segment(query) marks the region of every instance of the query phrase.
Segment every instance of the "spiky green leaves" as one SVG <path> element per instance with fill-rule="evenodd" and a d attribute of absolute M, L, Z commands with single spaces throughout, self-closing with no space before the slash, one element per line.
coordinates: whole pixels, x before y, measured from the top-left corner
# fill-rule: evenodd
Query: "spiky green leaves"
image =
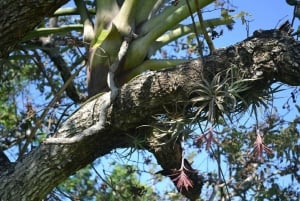
<path fill-rule="evenodd" d="M 202 81 L 198 86 L 191 94 L 191 100 L 196 110 L 195 118 L 203 119 L 204 118 L 213 123 L 217 123 L 220 117 L 223 118 L 230 115 L 232 113 L 240 113 L 246 110 L 250 106 L 248 105 L 252 102 L 251 95 L 248 99 L 244 98 L 244 94 L 252 87 L 251 83 L 260 78 L 254 79 L 248 79 L 244 77 L 243 73 L 239 71 L 240 70 L 234 67 L 225 71 L 217 73 L 210 81 L 203 76 Z"/>

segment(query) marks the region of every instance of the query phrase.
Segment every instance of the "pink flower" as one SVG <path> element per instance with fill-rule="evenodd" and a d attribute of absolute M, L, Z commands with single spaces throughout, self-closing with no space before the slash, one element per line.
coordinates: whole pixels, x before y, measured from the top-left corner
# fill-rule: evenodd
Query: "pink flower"
<path fill-rule="evenodd" d="M 179 192 L 182 192 L 182 189 L 185 188 L 186 192 L 187 190 L 188 192 L 189 188 L 193 188 L 193 182 L 190 177 L 193 174 L 197 172 L 190 166 L 190 165 L 186 159 L 182 158 L 181 166 L 179 170 L 175 169 L 172 169 L 171 172 L 173 172 L 169 175 L 168 175 L 176 185 L 177 188 Z"/>
<path fill-rule="evenodd" d="M 173 170 L 176 172 L 170 176 L 174 176 L 176 177 L 172 179 L 176 184 L 176 186 L 180 192 L 182 191 L 183 187 L 184 187 L 187 192 L 189 188 L 189 187 L 193 188 L 193 183 L 191 179 L 190 179 L 186 173 L 186 171 L 190 171 L 188 170 L 184 168 L 185 169 Z"/>
<path fill-rule="evenodd" d="M 263 142 L 262 136 L 261 138 L 262 133 L 258 128 L 256 133 L 257 135 L 255 143 L 254 141 L 254 146 L 253 155 L 259 160 L 263 161 L 263 152 L 264 150 L 267 154 L 271 154 L 272 153 L 272 149 L 266 146 Z"/>
<path fill-rule="evenodd" d="M 199 136 L 195 139 L 196 143 L 200 145 L 206 142 L 206 150 L 208 151 L 211 147 L 212 142 L 216 144 L 218 144 L 217 140 L 215 138 L 213 135 L 214 132 L 212 126 L 207 132 Z"/>

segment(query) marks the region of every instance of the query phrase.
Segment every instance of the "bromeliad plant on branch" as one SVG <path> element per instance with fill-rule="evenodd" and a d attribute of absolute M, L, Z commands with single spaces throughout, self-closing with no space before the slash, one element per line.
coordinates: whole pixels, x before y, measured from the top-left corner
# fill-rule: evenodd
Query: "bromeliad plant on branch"
<path fill-rule="evenodd" d="M 0 35 L 2 80 L 1 92 L 1 147 L 0 200 L 40 200 L 52 196 L 51 191 L 68 177 L 92 162 L 118 148 L 132 148 L 148 150 L 153 154 L 162 170 L 157 173 L 170 178 L 180 193 L 192 200 L 199 199 L 204 183 L 214 187 L 210 200 L 219 192 L 219 197 L 248 199 L 249 193 L 259 199 L 264 196 L 282 198 L 295 192 L 293 188 L 282 189 L 281 195 L 271 193 L 279 189 L 271 180 L 281 175 L 291 175 L 299 181 L 298 157 L 299 151 L 299 136 L 297 119 L 289 124 L 285 130 L 278 131 L 276 124 L 281 120 L 275 116 L 267 117 L 268 124 L 252 129 L 239 130 L 231 125 L 237 122 L 237 115 L 246 114 L 249 108 L 257 117 L 258 109 L 262 104 L 267 111 L 267 103 L 277 90 L 272 84 L 280 82 L 293 86 L 299 85 L 300 75 L 299 44 L 287 29 L 259 30 L 243 41 L 226 48 L 216 49 L 211 38 L 216 37 L 216 27 L 226 25 L 231 28 L 234 21 L 226 2 L 207 0 L 173 1 L 103 0 L 87 1 L 75 0 L 72 4 L 75 8 L 60 7 L 67 2 L 56 0 L 40 5 L 39 2 L 15 1 L 0 2 L 0 10 L 7 14 L 0 17 L 0 23 L 5 25 Z M 218 175 L 208 176 L 197 171 L 186 155 L 188 151 L 183 148 L 194 138 L 196 146 L 206 143 L 206 150 L 212 154 L 219 164 Z M 198 58 L 192 60 L 184 59 L 155 58 L 155 53 L 162 50 L 165 45 L 178 42 L 179 38 L 189 36 L 188 51 Z M 264 167 L 263 160 L 272 162 L 281 157 L 287 157 L 286 166 L 277 168 L 280 172 L 276 175 L 269 174 L 269 178 L 258 177 L 260 169 Z M 227 157 L 230 167 L 230 174 L 226 179 L 221 169 L 221 156 Z M 221 11 L 218 18 L 202 19 L 206 9 Z M 5 155 L 10 148 L 17 150 L 17 160 L 12 163 Z M 284 144 L 277 138 L 287 134 L 291 140 Z M 43 97 L 42 103 L 33 100 L 38 93 Z M 14 25 L 7 26 L 11 20 L 10 13 L 14 15 Z M 265 158 L 263 153 L 273 154 L 273 158 Z M 193 23 L 187 24 L 184 20 L 190 17 Z M 271 186 L 261 186 L 265 182 L 272 182 Z M 194 135 L 202 129 L 203 135 Z M 211 53 L 205 55 L 206 46 Z M 26 21 L 29 26 L 20 26 Z M 36 91 L 30 93 L 35 85 Z M 84 84 L 87 76 L 87 88 Z M 238 17 L 245 18 L 241 13 Z M 293 193 L 293 198 L 299 196 Z M 23 103 L 18 102 L 21 98 Z"/>

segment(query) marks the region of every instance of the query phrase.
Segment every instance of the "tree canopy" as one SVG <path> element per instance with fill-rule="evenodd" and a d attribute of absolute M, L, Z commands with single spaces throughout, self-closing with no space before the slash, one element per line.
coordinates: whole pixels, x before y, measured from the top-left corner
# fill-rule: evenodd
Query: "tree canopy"
<path fill-rule="evenodd" d="M 300 198 L 299 190 L 300 174 L 299 107 L 296 102 L 300 77 L 300 68 L 298 32 L 294 23 L 299 16 L 297 1 L 290 0 L 286 3 L 294 7 L 293 20 L 270 30 L 258 30 L 244 40 L 224 48 L 215 48 L 214 39 L 223 36 L 223 29 L 233 30 L 236 19 L 248 24 L 247 15 L 244 11 L 235 11 L 234 2 L 227 1 L 197 0 L 174 1 L 152 0 L 145 1 L 131 0 L 87 0 L 17 1 L 9 0 L 0 2 L 0 45 L 1 84 L 0 109 L 0 200 L 130 200 L 188 199 L 193 200 L 296 200 Z M 155 182 L 168 180 L 173 183 L 171 192 L 159 192 L 143 181 L 142 170 L 144 166 Z M 121 163 L 122 159 L 112 159 L 113 152 L 122 149 L 128 150 L 121 158 L 128 160 L 140 151 L 148 155 L 140 159 L 133 159 L 143 165 Z M 199 162 L 205 153 L 216 167 L 199 170 Z M 277 94 L 282 93 L 283 85 L 290 90 L 282 105 L 275 104 Z M 108 155 L 110 159 L 109 176 L 103 167 L 103 174 L 99 169 L 109 162 L 102 160 Z M 294 119 L 287 118 L 283 112 L 294 112 Z M 209 12 L 215 12 L 214 18 L 207 17 Z"/>

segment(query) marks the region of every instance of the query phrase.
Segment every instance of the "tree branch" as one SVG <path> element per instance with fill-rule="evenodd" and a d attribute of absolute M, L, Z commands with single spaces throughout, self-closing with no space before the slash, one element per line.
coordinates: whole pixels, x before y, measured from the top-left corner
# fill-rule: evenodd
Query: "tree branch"
<path fill-rule="evenodd" d="M 211 76 L 237 65 L 240 70 L 244 71 L 245 78 L 259 77 L 253 80 L 253 86 L 250 90 L 263 90 L 261 86 L 268 86 L 272 83 L 279 81 L 291 85 L 300 85 L 300 43 L 289 36 L 277 30 L 255 32 L 253 36 L 233 46 L 218 50 L 213 54 L 204 58 L 203 61 L 195 60 L 172 68 L 157 72 L 149 72 L 137 77 L 122 87 L 115 101 L 109 109 L 103 130 L 91 136 L 71 145 L 56 144 L 43 144 L 31 152 L 23 160 L 18 162 L 12 171 L 5 171 L 0 173 L 1 182 L 0 187 L 0 200 L 40 200 L 57 185 L 76 171 L 90 163 L 97 158 L 102 156 L 117 148 L 135 146 L 132 137 L 145 142 L 145 148 L 153 152 L 158 147 L 153 147 L 147 140 L 155 137 L 149 127 L 141 127 L 141 125 L 150 125 L 154 123 L 153 116 L 165 112 L 165 106 L 189 102 L 191 93 L 197 88 L 205 77 L 208 81 Z M 100 97 L 86 104 L 66 121 L 55 135 L 55 137 L 69 138 L 78 135 L 98 122 L 101 103 Z M 155 153 L 164 169 L 176 168 L 181 161 L 182 157 L 174 157 L 176 161 L 169 155 L 164 155 L 164 152 Z M 174 144 L 167 144 L 165 154 L 177 152 L 174 148 Z M 199 196 L 192 192 L 185 192 L 187 197 Z"/>
<path fill-rule="evenodd" d="M 0 58 L 7 56 L 9 52 L 13 50 L 18 42 L 30 31 L 34 29 L 45 17 L 50 15 L 58 8 L 69 0 L 52 0 L 48 1 L 40 0 L 34 0 L 30 1 L 22 0 L 18 1 L 10 0 L 5 1 L 0 1 L 0 9 L 1 13 L 0 20 L 1 29 L 0 36 L 0 48 L 1 46 L 0 54 Z"/>
<path fill-rule="evenodd" d="M 48 55 L 51 60 L 55 65 L 60 73 L 63 81 L 65 84 L 68 80 L 69 83 L 66 89 L 66 93 L 68 97 L 74 101 L 75 103 L 79 103 L 83 101 L 84 97 L 83 95 L 78 92 L 74 84 L 73 80 L 69 80 L 72 76 L 68 66 L 67 64 L 61 55 L 58 52 L 60 51 L 56 48 L 52 47 L 48 48 L 42 48 L 42 52 L 43 51 Z"/>

